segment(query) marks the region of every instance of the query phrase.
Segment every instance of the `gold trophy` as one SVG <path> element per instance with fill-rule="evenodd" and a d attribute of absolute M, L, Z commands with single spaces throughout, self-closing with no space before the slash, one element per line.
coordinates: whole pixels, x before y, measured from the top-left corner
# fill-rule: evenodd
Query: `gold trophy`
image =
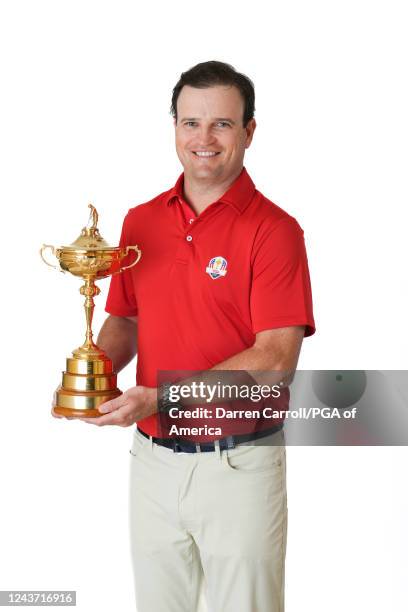
<path fill-rule="evenodd" d="M 53 403 L 55 413 L 65 416 L 82 417 L 96 417 L 101 415 L 97 409 L 99 405 L 120 395 L 121 391 L 117 387 L 117 376 L 113 369 L 112 362 L 103 350 L 93 342 L 92 323 L 94 307 L 94 297 L 100 293 L 100 289 L 95 285 L 95 280 L 107 277 L 119 273 L 136 265 L 142 254 L 138 246 L 112 247 L 101 237 L 97 227 L 98 214 L 93 204 L 88 204 L 91 210 L 88 225 L 82 229 L 81 234 L 71 245 L 58 248 L 44 244 L 40 250 L 41 257 L 46 264 L 54 268 L 59 268 L 45 260 L 44 253 L 48 248 L 59 262 L 60 271 L 67 272 L 80 277 L 86 282 L 80 288 L 81 295 L 85 296 L 86 335 L 84 344 L 72 352 L 72 356 L 66 359 L 66 370 L 62 375 L 62 383 L 55 392 Z M 121 263 L 131 250 L 135 253 L 135 260 L 129 265 L 122 267 Z"/>

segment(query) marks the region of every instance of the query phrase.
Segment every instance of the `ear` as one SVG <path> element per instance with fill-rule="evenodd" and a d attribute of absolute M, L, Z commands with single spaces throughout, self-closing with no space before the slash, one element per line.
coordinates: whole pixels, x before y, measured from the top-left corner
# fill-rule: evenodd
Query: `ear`
<path fill-rule="evenodd" d="M 245 128 L 246 134 L 246 139 L 245 148 L 249 147 L 252 141 L 255 129 L 257 124 L 256 123 L 255 118 L 252 118 L 248 123 Z"/>

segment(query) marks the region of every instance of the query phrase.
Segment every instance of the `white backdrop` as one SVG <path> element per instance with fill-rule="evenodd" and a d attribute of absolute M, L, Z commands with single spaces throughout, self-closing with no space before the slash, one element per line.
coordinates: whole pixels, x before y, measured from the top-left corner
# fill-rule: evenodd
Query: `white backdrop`
<path fill-rule="evenodd" d="M 2 0 L 0 12 L 1 103 L 0 195 L 3 260 L 1 315 L 2 402 L 0 436 L 0 589 L 77 589 L 78 611 L 135 610 L 128 543 L 127 493 L 130 429 L 97 428 L 83 423 L 51 419 L 50 401 L 69 352 L 82 341 L 84 326 L 79 281 L 46 268 L 37 254 L 41 243 L 65 244 L 75 239 L 88 218 L 87 203 L 92 200 L 99 212 L 102 235 L 112 244 L 118 241 L 122 218 L 129 208 L 171 187 L 181 170 L 174 148 L 172 123 L 169 113 L 171 91 L 181 72 L 198 62 L 214 58 L 231 63 L 255 81 L 257 130 L 245 164 L 258 189 L 298 219 L 305 232 L 313 287 L 317 335 L 305 341 L 299 368 L 406 369 L 407 274 L 406 269 L 408 104 L 406 66 L 408 48 L 404 2 L 352 0 L 219 3 L 102 1 L 90 0 Z M 292 448 L 288 448 L 289 530 L 287 560 L 287 612 L 311 609 L 315 612 L 406 611 L 408 563 L 406 469 L 406 448 Z M 101 326 L 108 284 L 105 279 L 97 305 L 95 331 Z M 134 383 L 134 362 L 119 376 L 122 390 Z"/>

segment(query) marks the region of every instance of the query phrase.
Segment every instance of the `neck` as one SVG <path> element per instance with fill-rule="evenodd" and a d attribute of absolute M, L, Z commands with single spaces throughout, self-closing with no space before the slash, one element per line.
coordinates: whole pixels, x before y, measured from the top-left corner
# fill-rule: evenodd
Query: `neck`
<path fill-rule="evenodd" d="M 203 181 L 198 181 L 191 177 L 185 174 L 184 177 L 184 185 L 183 190 L 185 199 L 197 214 L 199 214 L 205 210 L 208 206 L 219 199 L 229 188 L 242 171 L 242 166 L 234 175 L 230 176 L 226 180 L 216 184 Z"/>

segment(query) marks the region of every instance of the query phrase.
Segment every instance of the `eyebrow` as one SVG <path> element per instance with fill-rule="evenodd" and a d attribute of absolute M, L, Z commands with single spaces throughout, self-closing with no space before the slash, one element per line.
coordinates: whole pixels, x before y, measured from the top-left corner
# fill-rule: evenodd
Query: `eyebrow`
<path fill-rule="evenodd" d="M 217 117 L 213 119 L 215 120 L 213 121 L 223 121 L 231 123 L 233 125 L 235 125 L 235 121 L 234 121 L 230 118 Z M 191 117 L 185 117 L 181 119 L 180 122 L 189 121 L 195 121 L 199 120 L 199 118 Z"/>

